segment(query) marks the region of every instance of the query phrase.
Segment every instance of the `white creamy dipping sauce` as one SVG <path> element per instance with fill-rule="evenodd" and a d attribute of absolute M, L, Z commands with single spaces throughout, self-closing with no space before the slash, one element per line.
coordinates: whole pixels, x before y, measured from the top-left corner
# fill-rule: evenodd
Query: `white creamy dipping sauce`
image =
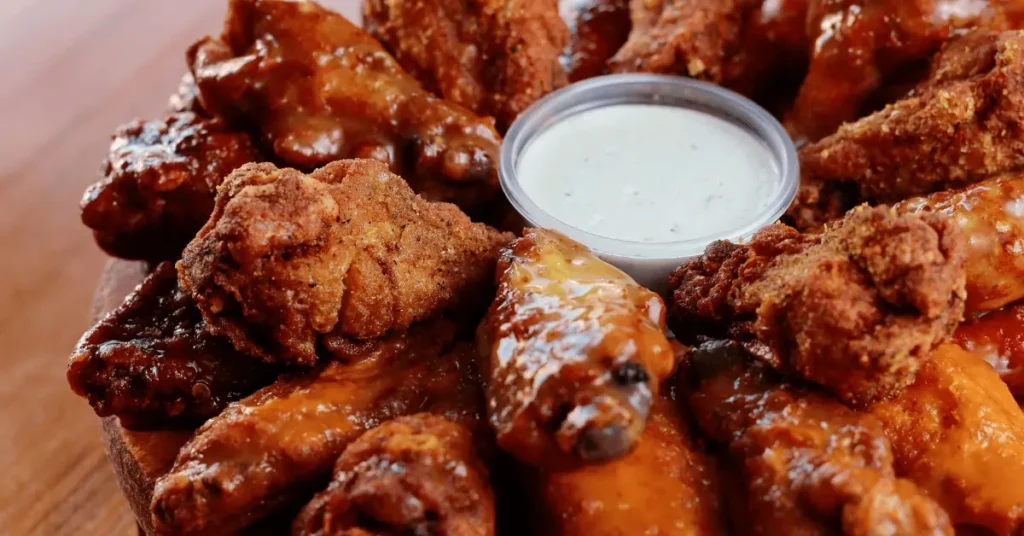
<path fill-rule="evenodd" d="M 554 124 L 529 143 L 517 162 L 516 174 L 524 191 L 541 209 L 570 226 L 600 236 L 621 240 L 664 243 L 721 235 L 748 225 L 761 216 L 781 185 L 779 166 L 766 143 L 736 124 L 703 112 L 679 107 L 645 104 L 618 104 L 581 112 Z"/>

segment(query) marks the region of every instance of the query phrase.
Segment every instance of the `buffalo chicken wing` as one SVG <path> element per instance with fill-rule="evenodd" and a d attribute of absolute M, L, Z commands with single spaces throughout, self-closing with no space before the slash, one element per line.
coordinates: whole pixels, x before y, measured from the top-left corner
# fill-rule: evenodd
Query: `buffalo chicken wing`
<path fill-rule="evenodd" d="M 1017 303 L 966 321 L 959 326 L 953 336 L 952 341 L 966 350 L 988 362 L 1003 380 L 1014 396 L 1024 399 L 1024 303 Z"/>

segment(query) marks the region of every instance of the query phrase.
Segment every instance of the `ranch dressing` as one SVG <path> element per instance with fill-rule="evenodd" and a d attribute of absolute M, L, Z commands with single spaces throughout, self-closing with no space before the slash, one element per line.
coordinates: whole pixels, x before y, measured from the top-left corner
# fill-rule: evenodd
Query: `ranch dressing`
<path fill-rule="evenodd" d="M 526 146 L 515 169 L 525 194 L 546 212 L 570 226 L 600 236 L 620 240 L 651 243 L 667 243 L 725 234 L 755 221 L 762 215 L 781 186 L 779 165 L 764 142 L 740 126 L 710 114 L 691 109 L 653 104 L 616 104 L 580 112 L 550 126 Z"/>

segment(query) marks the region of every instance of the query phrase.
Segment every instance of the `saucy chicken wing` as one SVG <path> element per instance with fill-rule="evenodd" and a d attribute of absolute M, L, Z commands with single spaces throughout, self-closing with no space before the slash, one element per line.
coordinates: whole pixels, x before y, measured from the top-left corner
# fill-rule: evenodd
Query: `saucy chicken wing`
<path fill-rule="evenodd" d="M 569 42 L 562 54 L 562 62 L 570 82 L 578 81 L 605 74 L 608 70 L 608 62 L 627 40 L 631 27 L 629 0 L 558 0 L 559 12 L 569 28 L 570 34 Z"/>
<path fill-rule="evenodd" d="M 1024 298 L 1024 251 L 1020 251 L 1020 244 L 1024 244 L 1024 172 L 1015 172 L 959 189 L 938 192 L 925 197 L 910 199 L 895 206 L 898 211 L 906 213 L 939 213 L 947 216 L 960 227 L 967 240 L 966 259 L 966 312 L 970 313 L 993 310 Z"/>
<path fill-rule="evenodd" d="M 1024 62 L 1018 61 L 1024 54 L 1024 32 L 989 33 L 975 32 L 952 40 L 936 60 L 932 81 L 925 83 L 918 91 L 874 114 L 842 127 L 834 134 L 802 149 L 799 154 L 801 166 L 801 187 L 787 215 L 795 227 L 805 230 L 816 229 L 861 202 L 889 203 L 975 182 L 996 174 L 1024 167 Z"/>
<path fill-rule="evenodd" d="M 1001 378 L 1015 397 L 1024 398 L 1024 302 L 1009 305 L 999 310 L 990 312 L 978 317 L 972 318 L 961 324 L 953 335 L 952 342 L 989 363 Z"/>
<path fill-rule="evenodd" d="M 877 403 L 869 412 L 881 420 L 893 447 L 897 473 L 911 480 L 943 506 L 959 529 L 983 529 L 999 535 L 1019 534 L 1024 524 L 1024 432 L 1024 414 L 994 370 L 981 359 L 950 343 L 937 348 L 923 365 L 914 385 L 893 400 Z"/>
<path fill-rule="evenodd" d="M 559 16 L 558 0 L 470 0 L 455 2 L 444 0 L 365 0 L 363 7 L 365 29 L 391 52 L 404 69 L 420 81 L 424 87 L 447 100 L 463 106 L 481 115 L 493 116 L 502 130 L 507 129 L 520 113 L 542 96 L 566 84 L 568 78 L 558 58 L 568 42 L 568 29 Z"/>
<path fill-rule="evenodd" d="M 620 536 L 633 534 L 667 536 L 717 536 L 726 534 L 723 512 L 719 508 L 720 496 L 715 460 L 701 449 L 677 403 L 667 396 L 659 396 L 654 402 L 649 420 L 633 451 L 617 460 L 556 472 L 535 471 L 528 479 L 527 492 L 537 511 L 538 533 L 550 536 Z"/>
<path fill-rule="evenodd" d="M 396 417 L 434 409 L 456 420 L 475 420 L 483 416 L 460 414 L 466 406 L 459 401 L 474 392 L 469 374 L 474 354 L 469 344 L 453 347 L 457 327 L 442 320 L 418 326 L 407 333 L 356 347 L 356 354 L 289 378 L 285 378 L 228 407 L 224 412 L 206 422 L 182 449 L 170 472 L 157 482 L 152 507 L 155 525 L 161 534 L 226 534 L 241 528 L 300 498 L 329 475 L 332 467 L 347 446 L 365 431 Z"/>
<path fill-rule="evenodd" d="M 848 403 L 859 404 L 894 393 L 912 382 L 915 372 L 933 347 L 951 335 L 963 316 L 965 244 L 953 221 L 941 215 L 901 215 L 886 207 L 860 207 L 822 235 L 803 234 L 779 223 L 761 230 L 745 246 L 722 241 L 711 244 L 702 256 L 678 268 L 669 281 L 674 297 L 668 316 L 673 332 L 686 342 L 700 335 L 736 339 L 748 350 L 783 373 L 794 374 L 821 385 Z"/>
<path fill-rule="evenodd" d="M 455 202 L 472 215 L 486 212 L 499 195 L 497 172 L 500 140 L 491 120 L 479 117 L 463 107 L 434 97 L 409 76 L 376 40 L 338 14 L 313 3 L 276 0 L 231 0 L 225 29 L 221 40 L 208 38 L 193 45 L 188 57 L 204 104 L 214 115 L 230 118 L 257 131 L 283 163 L 308 170 L 345 158 L 373 158 L 387 163 L 393 171 L 405 177 L 416 191 L 431 199 Z"/>
<path fill-rule="evenodd" d="M 249 358 L 236 351 L 228 341 L 209 334 L 198 308 L 188 295 L 179 288 L 174 264 L 167 262 L 158 266 L 123 303 L 84 334 L 70 358 L 67 373 L 68 382 L 75 393 L 88 399 L 98 416 L 117 415 L 123 427 L 134 430 L 153 429 L 196 424 L 219 413 L 229 402 L 239 399 L 272 382 L 277 372 L 277 368 Z"/>
<path fill-rule="evenodd" d="M 113 257 L 154 262 L 176 259 L 206 221 L 213 207 L 214 193 L 223 178 L 240 165 L 263 160 L 248 135 L 227 129 L 221 121 L 204 119 L 192 112 L 181 112 L 155 121 L 135 121 L 121 127 L 115 133 L 104 168 L 102 180 L 89 187 L 81 202 L 82 222 L 92 230 L 99 246 Z"/>
<path fill-rule="evenodd" d="M 453 205 L 427 202 L 415 195 L 405 182 L 375 160 L 347 160 L 330 164 L 308 175 L 268 164 L 245 166 L 228 177 L 220 188 L 213 216 L 187 248 L 179 265 L 180 284 L 194 296 L 212 332 L 228 337 L 238 349 L 264 360 L 311 365 L 317 361 L 317 345 L 322 336 L 345 336 L 356 339 L 369 339 L 405 330 L 413 323 L 455 308 L 464 313 L 485 307 L 492 296 L 492 275 L 500 250 L 512 237 L 471 221 Z"/>
<path fill-rule="evenodd" d="M 501 447 L 526 464 L 550 466 L 606 460 L 623 456 L 631 450 L 641 434 L 659 385 L 674 370 L 674 354 L 663 332 L 665 307 L 660 297 L 635 283 L 627 275 L 596 257 L 590 250 L 552 230 L 530 229 L 502 253 L 498 268 L 498 295 L 478 332 L 489 418 Z"/>
<path fill-rule="evenodd" d="M 712 341 L 693 351 L 683 378 L 692 392 L 688 403 L 702 431 L 726 447 L 737 465 L 744 485 L 741 531 L 764 536 L 802 534 L 812 535 L 841 533 L 848 536 L 886 534 L 953 535 L 949 518 L 943 509 L 908 480 L 898 479 L 894 472 L 892 451 L 878 420 L 857 412 L 814 390 L 787 384 L 760 363 L 748 363 L 740 345 L 727 341 Z"/>
<path fill-rule="evenodd" d="M 316 496 L 297 517 L 293 526 L 292 536 L 319 536 L 338 535 L 369 536 L 374 535 L 493 536 L 495 532 L 495 504 L 487 469 L 479 455 L 471 432 L 463 426 L 436 415 L 418 414 L 393 420 L 365 433 L 346 448 L 334 468 L 334 477 L 328 488 Z"/>

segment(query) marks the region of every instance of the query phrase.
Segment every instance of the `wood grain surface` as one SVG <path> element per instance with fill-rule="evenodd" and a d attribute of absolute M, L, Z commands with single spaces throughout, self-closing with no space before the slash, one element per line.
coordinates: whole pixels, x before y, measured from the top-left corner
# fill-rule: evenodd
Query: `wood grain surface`
<path fill-rule="evenodd" d="M 99 439 L 99 419 L 68 388 L 64 376 L 66 356 L 87 325 L 91 298 L 105 260 L 78 219 L 78 202 L 86 186 L 94 181 L 114 127 L 130 119 L 159 115 L 184 70 L 184 50 L 193 39 L 219 31 L 226 5 L 222 0 L 0 0 L 0 409 L 0 535 L 135 535 L 135 522 L 114 481 Z M 326 0 L 322 2 L 357 20 L 358 0 Z"/>

